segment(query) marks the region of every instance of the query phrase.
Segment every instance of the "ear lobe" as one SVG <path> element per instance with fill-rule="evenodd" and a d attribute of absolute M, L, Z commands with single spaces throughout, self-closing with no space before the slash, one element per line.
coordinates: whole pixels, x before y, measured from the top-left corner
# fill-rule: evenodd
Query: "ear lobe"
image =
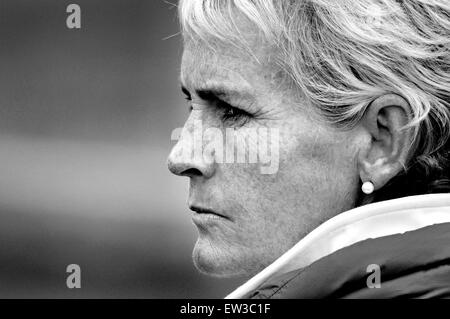
<path fill-rule="evenodd" d="M 404 129 L 410 118 L 411 110 L 408 102 L 400 96 L 395 94 L 388 94 L 378 98 L 371 103 L 364 114 L 361 124 L 365 132 L 369 134 L 370 138 L 364 148 L 359 151 L 358 165 L 362 182 L 371 181 L 374 185 L 376 190 L 381 188 L 402 170 L 405 166 L 411 144 L 412 134 L 411 129 Z"/>

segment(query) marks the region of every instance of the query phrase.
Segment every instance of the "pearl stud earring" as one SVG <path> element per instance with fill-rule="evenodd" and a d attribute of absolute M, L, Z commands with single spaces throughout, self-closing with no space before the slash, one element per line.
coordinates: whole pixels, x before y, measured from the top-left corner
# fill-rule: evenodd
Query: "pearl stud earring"
<path fill-rule="evenodd" d="M 364 193 L 368 195 L 372 193 L 373 193 L 374 189 L 374 184 L 372 182 L 368 181 L 366 182 L 364 182 L 361 188 L 363 192 Z"/>

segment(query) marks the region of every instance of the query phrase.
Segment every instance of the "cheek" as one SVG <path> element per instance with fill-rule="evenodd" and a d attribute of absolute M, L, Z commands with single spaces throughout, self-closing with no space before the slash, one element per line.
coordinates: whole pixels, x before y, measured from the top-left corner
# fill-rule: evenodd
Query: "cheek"
<path fill-rule="evenodd" d="M 240 226 L 247 224 L 252 227 L 256 225 L 262 229 L 282 227 L 287 228 L 297 228 L 296 233 L 304 233 L 311 230 L 327 219 L 352 207 L 357 177 L 353 154 L 348 137 L 345 133 L 330 133 L 312 126 L 286 125 L 280 133 L 279 169 L 275 174 L 261 174 L 260 165 L 242 164 L 225 165 L 221 167 L 221 178 L 224 183 L 227 205 L 234 205 L 230 209 L 235 214 L 235 218 L 241 222 Z"/>
<path fill-rule="evenodd" d="M 305 125 L 301 127 L 292 127 L 285 132 L 282 146 L 283 154 L 280 166 L 280 183 L 283 188 L 283 194 L 289 196 L 285 201 L 293 203 L 304 210 L 300 212 L 316 218 L 328 218 L 350 207 L 354 193 L 354 186 L 357 179 L 357 172 L 355 158 L 355 152 L 351 142 L 351 135 L 346 132 L 331 131 L 331 129 Z"/>

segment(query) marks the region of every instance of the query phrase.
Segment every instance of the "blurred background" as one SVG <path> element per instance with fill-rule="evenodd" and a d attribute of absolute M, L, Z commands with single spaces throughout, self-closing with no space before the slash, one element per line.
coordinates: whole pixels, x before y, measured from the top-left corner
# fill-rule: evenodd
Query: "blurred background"
<path fill-rule="evenodd" d="M 192 264 L 191 254 L 197 235 L 186 204 L 188 180 L 169 174 L 166 165 L 166 158 L 174 142 L 169 139 L 172 130 L 183 125 L 187 112 L 187 107 L 180 92 L 178 80 L 179 62 L 182 51 L 175 6 L 161 0 L 0 0 L 0 297 L 60 298 L 222 298 L 239 284 L 239 280 L 216 279 L 199 274 Z M 81 268 L 81 289 L 68 289 L 66 285 L 66 266 L 77 263 Z M 68 29 L 66 8 L 71 2 L 81 6 L 81 29 Z"/>

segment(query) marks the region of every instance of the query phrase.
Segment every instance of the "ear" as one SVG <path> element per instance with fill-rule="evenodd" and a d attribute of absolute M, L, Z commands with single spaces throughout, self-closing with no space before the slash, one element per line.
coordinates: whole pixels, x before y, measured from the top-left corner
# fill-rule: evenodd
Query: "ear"
<path fill-rule="evenodd" d="M 362 119 L 361 124 L 363 129 L 371 138 L 360 151 L 358 161 L 359 172 L 362 183 L 369 181 L 373 183 L 376 190 L 380 189 L 391 179 L 404 169 L 407 160 L 412 138 L 412 129 L 402 129 L 408 122 L 411 113 L 411 109 L 408 102 L 400 96 L 395 94 L 388 94 L 378 98 L 371 103 L 367 109 Z"/>

